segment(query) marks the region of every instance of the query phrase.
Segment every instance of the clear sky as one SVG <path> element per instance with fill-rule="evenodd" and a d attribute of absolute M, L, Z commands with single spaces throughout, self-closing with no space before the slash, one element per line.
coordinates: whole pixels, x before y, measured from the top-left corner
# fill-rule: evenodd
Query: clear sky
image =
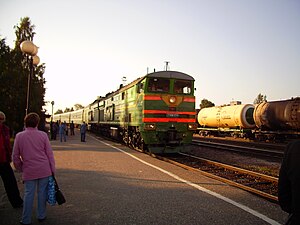
<path fill-rule="evenodd" d="M 259 93 L 266 95 L 268 101 L 287 99 L 300 96 L 300 1 L 296 0 L 85 0 L 0 0 L 0 35 L 6 38 L 6 42 L 10 47 L 14 47 L 15 35 L 14 26 L 20 23 L 20 19 L 28 16 L 36 27 L 34 41 L 39 48 L 38 56 L 45 65 L 46 92 L 45 101 L 55 101 L 54 110 L 70 108 L 77 103 L 85 106 L 94 101 L 97 97 L 116 90 L 122 82 L 122 77 L 127 77 L 127 83 L 146 74 L 148 67 L 149 72 L 164 70 L 165 61 L 169 61 L 170 70 L 180 71 L 195 77 L 197 108 L 204 97 L 218 105 L 226 104 L 233 100 L 239 100 L 243 103 L 252 103 Z M 47 108 L 51 114 L 51 104 Z"/>

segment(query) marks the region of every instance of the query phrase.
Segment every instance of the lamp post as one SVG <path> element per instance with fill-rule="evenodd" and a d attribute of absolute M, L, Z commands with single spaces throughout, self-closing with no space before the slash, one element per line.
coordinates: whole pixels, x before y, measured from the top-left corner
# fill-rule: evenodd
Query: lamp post
<path fill-rule="evenodd" d="M 37 55 L 38 49 L 39 48 L 30 41 L 23 41 L 20 45 L 21 51 L 26 54 L 29 55 L 30 65 L 30 73 L 28 74 L 27 89 L 26 107 L 25 111 L 26 115 L 28 114 L 29 104 L 30 88 L 30 84 L 31 78 L 33 71 L 33 65 L 38 65 L 40 61 L 39 57 Z"/>
<path fill-rule="evenodd" d="M 54 101 L 51 101 L 52 109 L 51 117 L 50 126 L 50 139 L 53 140 L 54 139 L 53 126 L 53 111 Z M 56 137 L 55 138 L 56 140 Z"/>
<path fill-rule="evenodd" d="M 53 119 L 53 111 L 54 101 L 51 101 L 52 108 L 51 121 L 52 123 Z"/>

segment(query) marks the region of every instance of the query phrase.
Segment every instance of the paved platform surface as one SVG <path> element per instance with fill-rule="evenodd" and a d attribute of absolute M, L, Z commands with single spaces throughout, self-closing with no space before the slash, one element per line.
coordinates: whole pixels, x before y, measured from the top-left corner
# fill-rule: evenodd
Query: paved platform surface
<path fill-rule="evenodd" d="M 246 192 L 206 177 L 196 172 L 192 172 L 156 159 L 142 153 L 134 151 L 119 144 L 99 139 L 88 134 L 87 142 L 80 142 L 80 136 L 76 133 L 74 137 L 67 136 L 67 142 L 51 141 L 55 156 L 57 172 L 56 176 L 60 186 L 68 202 L 60 206 L 47 206 L 47 219 L 40 224 L 36 219 L 35 208 L 31 224 L 58 225 L 79 224 L 102 225 L 145 225 L 149 224 L 158 225 L 204 225 L 208 224 L 227 225 L 250 225 L 283 224 L 287 215 L 283 212 L 277 204 L 272 203 Z M 0 225 L 9 225 L 18 224 L 23 209 L 13 209 L 9 203 L 5 194 L 2 181 L 0 181 Z M 23 196 L 23 185 L 21 181 L 20 174 L 16 173 L 20 190 Z"/>

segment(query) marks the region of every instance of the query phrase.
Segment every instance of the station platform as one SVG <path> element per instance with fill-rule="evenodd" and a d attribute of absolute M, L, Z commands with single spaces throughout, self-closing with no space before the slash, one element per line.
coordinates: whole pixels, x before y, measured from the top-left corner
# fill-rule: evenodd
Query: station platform
<path fill-rule="evenodd" d="M 51 141 L 55 157 L 57 170 L 56 175 L 57 180 L 66 198 L 67 202 L 63 205 L 47 206 L 47 219 L 41 223 L 36 219 L 36 205 L 34 205 L 32 224 L 55 225 L 83 224 L 88 225 L 188 225 L 210 225 L 214 224 L 221 225 L 252 225 L 283 224 L 287 216 L 276 203 L 272 203 L 247 192 L 204 176 L 194 171 L 189 171 L 128 148 L 120 144 L 101 139 L 89 134 L 88 133 L 86 142 L 80 142 L 80 137 L 77 131 L 74 136 L 67 136 L 67 142 L 56 140 Z M 19 224 L 23 209 L 13 209 L 9 203 L 5 194 L 2 181 L 0 181 L 0 225 L 8 225 Z M 23 186 L 20 173 L 16 173 L 19 187 L 23 196 Z"/>

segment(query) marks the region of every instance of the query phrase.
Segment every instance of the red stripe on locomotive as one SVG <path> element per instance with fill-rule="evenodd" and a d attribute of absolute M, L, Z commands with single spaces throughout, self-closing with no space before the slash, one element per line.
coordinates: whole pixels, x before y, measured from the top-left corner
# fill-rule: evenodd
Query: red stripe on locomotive
<path fill-rule="evenodd" d="M 143 122 L 170 122 L 186 123 L 195 123 L 195 119 L 179 118 L 143 118 Z"/>
<path fill-rule="evenodd" d="M 184 114 L 191 115 L 196 115 L 196 113 L 194 112 L 185 112 L 175 111 L 159 110 L 144 110 L 144 112 L 143 110 L 144 114 L 182 114 L 180 115 Z"/>

